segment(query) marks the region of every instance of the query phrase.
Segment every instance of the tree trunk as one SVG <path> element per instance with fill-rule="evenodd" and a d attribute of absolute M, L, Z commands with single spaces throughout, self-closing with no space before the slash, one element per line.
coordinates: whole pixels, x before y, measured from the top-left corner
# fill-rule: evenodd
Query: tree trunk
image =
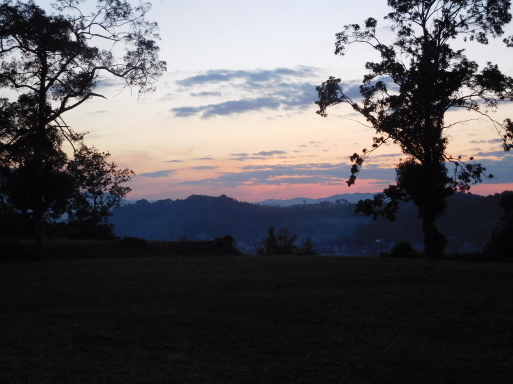
<path fill-rule="evenodd" d="M 43 251 L 44 217 L 44 212 L 40 209 L 34 209 L 33 213 L 34 227 L 34 258 L 37 260 L 41 260 L 43 257 Z"/>
<path fill-rule="evenodd" d="M 424 237 L 425 257 L 429 259 L 434 259 L 436 255 L 435 243 L 434 232 L 435 224 L 435 220 L 432 216 L 428 214 L 424 214 L 423 220 L 423 224 L 422 229 L 423 229 Z"/>
<path fill-rule="evenodd" d="M 34 238 L 34 244 L 35 248 L 34 253 L 34 258 L 40 260 L 43 256 L 44 217 L 43 196 L 43 190 L 44 192 L 43 184 L 44 180 L 43 175 L 43 150 L 42 146 L 44 139 L 44 125 L 38 124 L 34 146 L 34 178 L 33 201 Z"/>
<path fill-rule="evenodd" d="M 38 116 L 34 145 L 34 156 L 33 160 L 34 174 L 33 205 L 34 235 L 34 258 L 40 261 L 43 257 L 44 220 L 44 178 L 43 174 L 44 164 L 44 153 L 43 145 L 45 137 L 46 120 L 45 118 L 46 96 L 44 89 L 40 89 L 38 97 Z"/>

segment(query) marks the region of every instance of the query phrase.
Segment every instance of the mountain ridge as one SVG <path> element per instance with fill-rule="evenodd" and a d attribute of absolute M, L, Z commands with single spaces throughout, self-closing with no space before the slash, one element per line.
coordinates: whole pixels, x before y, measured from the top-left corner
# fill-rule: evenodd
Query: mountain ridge
<path fill-rule="evenodd" d="M 350 193 L 346 194 L 341 194 L 333 195 L 328 197 L 315 199 L 303 197 L 299 197 L 288 199 L 267 199 L 263 201 L 253 203 L 255 204 L 273 206 L 286 206 L 306 204 L 315 204 L 327 201 L 334 203 L 338 200 L 346 200 L 350 203 L 356 203 L 362 199 L 368 199 L 373 197 L 375 193 Z"/>

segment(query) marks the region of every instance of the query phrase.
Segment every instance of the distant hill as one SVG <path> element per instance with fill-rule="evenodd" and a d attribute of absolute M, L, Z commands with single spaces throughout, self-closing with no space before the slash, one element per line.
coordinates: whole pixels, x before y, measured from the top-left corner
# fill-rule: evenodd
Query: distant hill
<path fill-rule="evenodd" d="M 350 194 L 339 194 L 331 196 L 325 198 L 311 199 L 313 198 L 300 197 L 289 199 L 279 200 L 281 199 L 269 199 L 262 201 L 253 203 L 256 204 L 270 206 L 279 206 L 283 207 L 287 206 L 303 204 L 315 204 L 328 201 L 334 203 L 338 200 L 345 200 L 350 203 L 357 203 L 359 200 L 372 198 L 375 195 L 372 193 L 354 193 Z M 133 204 L 141 200 L 136 200 L 122 199 L 122 204 Z M 159 200 L 147 200 L 148 202 L 153 203 Z"/>
<path fill-rule="evenodd" d="M 193 195 L 185 199 L 173 200 L 169 199 L 150 202 L 144 199 L 114 209 L 110 222 L 114 224 L 116 235 L 141 237 L 150 240 L 177 240 L 186 238 L 192 240 L 207 240 L 231 234 L 239 242 L 245 242 L 249 247 L 266 237 L 269 226 L 274 226 L 277 230 L 285 228 L 298 235 L 300 240 L 311 238 L 316 244 L 349 245 L 359 247 L 372 245 L 378 239 L 390 243 L 404 241 L 421 244 L 423 239 L 417 208 L 411 203 L 402 206 L 396 220 L 392 222 L 381 218 L 376 221 L 366 218 L 353 216 L 355 206 L 352 202 L 373 196 L 370 194 L 356 193 L 336 195 L 322 199 L 312 199 L 300 198 L 285 200 L 268 200 L 258 203 L 240 202 L 224 195 L 218 197 Z M 503 211 L 497 205 L 500 198 L 499 194 L 487 197 L 470 194 L 456 194 L 447 200 L 448 206 L 447 214 L 437 221 L 438 229 L 448 237 L 450 248 L 454 250 L 465 249 L 470 251 L 479 249 L 488 240 Z"/>
<path fill-rule="evenodd" d="M 122 199 L 121 201 L 121 205 L 131 204 L 135 204 L 137 202 L 142 200 L 136 200 Z M 152 203 L 159 200 L 150 200 L 142 199 L 147 201 L 151 203 Z"/>
<path fill-rule="evenodd" d="M 224 195 L 217 197 L 196 195 L 192 195 L 187 198 L 174 200 L 169 199 L 156 201 L 152 203 L 144 199 L 115 208 L 109 221 L 115 225 L 115 233 L 119 236 L 134 236 L 154 240 L 177 240 L 181 238 L 205 240 L 221 237 L 227 234 L 234 236 L 236 240 L 254 244 L 267 236 L 267 230 L 273 225 L 277 230 L 285 228 L 298 235 L 302 241 L 309 237 L 315 242 L 322 243 L 337 241 L 352 234 L 356 225 L 369 222 L 369 218 L 353 217 L 354 205 L 325 203 L 321 204 L 297 205 L 286 207 L 267 206 L 238 201 Z"/>
<path fill-rule="evenodd" d="M 268 199 L 260 202 L 256 202 L 255 204 L 271 206 L 282 206 L 282 207 L 295 205 L 302 204 L 315 204 L 327 201 L 334 203 L 338 200 L 345 200 L 350 203 L 357 203 L 359 200 L 372 198 L 375 195 L 372 193 L 354 193 L 350 194 L 339 194 L 324 198 L 315 199 L 300 197 L 289 199 L 279 200 L 281 199 Z"/>

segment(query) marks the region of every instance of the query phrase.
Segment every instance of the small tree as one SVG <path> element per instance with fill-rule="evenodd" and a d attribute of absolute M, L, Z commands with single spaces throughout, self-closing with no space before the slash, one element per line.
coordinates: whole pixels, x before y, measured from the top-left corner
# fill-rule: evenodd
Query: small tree
<path fill-rule="evenodd" d="M 90 14 L 83 13 L 79 8 L 80 0 L 57 0 L 53 5 L 56 12 L 50 15 L 31 0 L 27 2 L 4 0 L 0 3 L 0 87 L 6 87 L 26 93 L 36 101 L 32 128 L 34 135 L 33 147 L 34 223 L 36 256 L 42 257 L 44 210 L 43 193 L 49 182 L 44 175 L 44 142 L 51 126 L 58 126 L 65 131 L 67 125 L 61 120 L 64 113 L 95 97 L 105 97 L 94 91 L 102 76 L 108 74 L 124 82 L 125 86 L 138 88 L 139 95 L 153 91 L 155 82 L 166 68 L 166 63 L 158 59 L 159 49 L 155 42 L 158 38 L 156 23 L 146 21 L 145 17 L 150 8 L 150 3 L 142 3 L 134 7 L 127 0 L 98 0 L 96 10 Z"/>
<path fill-rule="evenodd" d="M 502 195 L 498 204 L 504 211 L 492 233 L 492 237 L 487 246 L 488 249 L 492 251 L 497 251 L 505 255 L 507 254 L 512 255 L 513 253 L 513 191 L 505 191 Z"/>
<path fill-rule="evenodd" d="M 378 257 L 389 257 L 410 258 L 415 258 L 420 257 L 418 253 L 409 242 L 399 242 L 394 245 L 390 252 L 381 252 Z"/>
<path fill-rule="evenodd" d="M 500 123 L 487 114 L 489 109 L 495 109 L 501 101 L 513 99 L 513 79 L 503 74 L 496 65 L 489 63 L 480 71 L 477 62 L 469 60 L 464 54 L 464 50 L 451 48 L 451 42 L 456 38 L 487 44 L 489 39 L 504 35 L 503 26 L 511 21 L 510 0 L 432 0 L 387 0 L 393 11 L 385 17 L 397 37 L 391 46 L 384 44 L 377 35 L 377 21 L 370 17 L 363 26 L 353 24 L 345 26 L 343 31 L 337 34 L 335 54 L 344 55 L 351 44 L 362 43 L 370 45 L 382 57 L 380 62 L 368 62 L 365 66 L 369 71 L 360 87 L 362 102 L 353 101 L 345 92 L 340 79 L 331 77 L 318 88 L 319 115 L 327 116 L 327 108 L 340 103 L 346 103 L 363 116 L 376 132 L 371 149 L 363 149 L 361 153 L 354 153 L 350 158 L 353 163 L 348 185 L 353 186 L 365 160 L 374 150 L 387 143 L 398 144 L 405 156 L 397 166 L 397 184 L 390 186 L 372 200 L 359 201 L 357 213 L 394 219 L 400 201 L 412 201 L 418 208 L 424 234 L 425 252 L 428 257 L 434 257 L 437 252 L 435 244 L 437 236 L 436 221 L 446 210 L 446 198 L 458 190 L 465 192 L 469 190 L 470 184 L 480 182 L 485 169 L 479 164 L 462 162 L 462 158 L 453 158 L 447 154 L 448 135 L 447 130 L 455 124 L 445 124 L 445 113 L 450 109 L 465 109 L 488 119 L 501 135 L 506 150 L 513 135 L 513 129 L 510 119 Z M 451 162 L 457 167 L 454 179 L 449 176 L 446 163 Z M 509 46 L 513 46 L 513 37 L 503 40 Z"/>
<path fill-rule="evenodd" d="M 314 255 L 315 253 L 313 249 L 314 243 L 308 238 L 300 247 L 294 244 L 298 237 L 287 229 L 281 229 L 277 237 L 274 232 L 275 228 L 271 226 L 268 231 L 268 237 L 261 241 L 259 245 L 255 247 L 256 250 L 259 255 L 289 255 L 293 254 L 308 255 Z"/>
<path fill-rule="evenodd" d="M 116 164 L 107 162 L 110 153 L 99 152 L 95 147 L 89 148 L 82 144 L 74 158 L 68 165 L 67 170 L 74 177 L 75 183 L 75 195 L 71 200 L 68 209 L 68 221 L 70 228 L 74 232 L 74 236 L 79 237 L 105 238 L 113 235 L 112 226 L 108 224 L 108 219 L 112 214 L 112 209 L 120 204 L 121 199 L 125 197 L 132 189 L 121 185 L 131 180 L 134 172 L 128 169 L 119 169 Z"/>

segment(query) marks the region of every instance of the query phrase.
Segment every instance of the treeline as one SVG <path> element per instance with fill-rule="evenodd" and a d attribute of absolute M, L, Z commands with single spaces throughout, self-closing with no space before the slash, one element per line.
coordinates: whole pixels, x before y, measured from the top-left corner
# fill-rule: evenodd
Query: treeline
<path fill-rule="evenodd" d="M 446 214 L 437 221 L 437 227 L 448 239 L 450 249 L 465 243 L 473 244 L 478 250 L 491 239 L 492 234 L 505 210 L 498 205 L 501 199 L 507 192 L 499 194 L 485 196 L 458 193 L 447 199 L 448 206 Z M 419 210 L 411 203 L 402 206 L 398 213 L 395 221 L 390 221 L 382 218 L 357 226 L 353 236 L 347 239 L 349 243 L 359 246 L 364 246 L 377 239 L 393 242 L 423 243 L 423 235 L 417 214 Z"/>
<path fill-rule="evenodd" d="M 193 195 L 187 198 L 174 200 L 168 199 L 151 203 L 145 200 L 140 200 L 133 204 L 121 206 L 114 209 L 111 221 L 115 226 L 115 233 L 119 236 L 134 236 L 158 240 L 178 240 L 182 238 L 204 240 L 231 234 L 238 242 L 244 241 L 250 244 L 255 244 L 265 237 L 270 226 L 274 226 L 278 229 L 286 228 L 303 240 L 309 238 L 316 243 L 326 243 L 350 235 L 358 224 L 368 222 L 369 218 L 353 218 L 354 204 L 306 204 L 287 207 L 266 206 L 237 201 L 224 195 L 217 197 Z"/>
<path fill-rule="evenodd" d="M 159 46 L 155 44 L 157 24 L 145 19 L 150 4 L 134 7 L 127 1 L 99 1 L 95 12 L 84 12 L 77 1 L 57 1 L 50 12 L 31 1 L 5 1 L 0 3 L 0 89 L 11 89 L 15 92 L 0 98 L 0 190 L 1 206 L 0 219 L 2 236 L 34 236 L 35 258 L 43 257 L 44 232 L 57 229 L 53 220 L 66 212 L 70 220 L 66 226 L 57 225 L 67 237 L 99 237 L 101 232 L 112 232 L 104 221 L 118 198 L 111 199 L 112 164 L 105 161 L 107 154 L 77 145 L 85 135 L 75 133 L 63 119 L 67 112 L 94 98 L 106 98 L 98 86 L 104 75 L 112 76 L 132 90 L 137 90 L 139 96 L 154 91 L 156 81 L 166 69 L 166 62 L 159 60 Z M 65 139 L 81 153 L 88 164 L 78 164 L 75 150 L 75 159 L 68 159 L 61 147 Z M 107 178 L 105 182 L 95 183 L 93 193 L 84 167 L 92 171 L 96 180 Z M 120 170 L 115 174 L 121 177 L 121 184 L 133 174 L 130 170 Z M 126 188 L 114 188 L 114 195 L 124 197 Z M 25 224 L 32 220 L 32 230 Z M 101 42 L 109 42 L 110 47 Z"/>
<path fill-rule="evenodd" d="M 107 161 L 110 154 L 85 145 L 84 134 L 78 134 L 69 127 L 49 124 L 45 127 L 45 134 L 41 140 L 44 151 L 37 151 L 38 143 L 37 132 L 33 129 L 37 115 L 37 99 L 29 95 L 21 95 L 16 102 L 10 102 L 6 99 L 0 98 L 0 238 L 30 238 L 43 229 L 46 235 L 73 238 L 113 238 L 113 227 L 106 222 L 112 210 L 131 189 L 121 184 L 130 180 L 134 173 L 128 169 L 119 169 L 115 163 Z M 67 140 L 75 149 L 70 157 L 63 149 L 63 144 Z M 36 213 L 39 209 L 42 214 L 42 224 L 37 220 Z M 63 216 L 67 217 L 67 221 L 62 221 Z"/>
<path fill-rule="evenodd" d="M 270 226 L 280 229 L 285 228 L 298 236 L 301 241 L 310 238 L 315 244 L 345 245 L 358 247 L 369 246 L 378 239 L 390 242 L 399 242 L 422 243 L 423 237 L 417 216 L 417 209 L 411 204 L 405 204 L 399 212 L 395 221 L 380 219 L 373 221 L 368 218 L 354 216 L 355 204 L 303 204 L 286 207 L 262 206 L 236 200 L 223 195 L 219 197 L 193 195 L 185 199 L 161 200 L 151 203 L 145 200 L 115 208 L 111 220 L 115 227 L 115 233 L 119 236 L 135 236 L 153 240 L 210 239 L 230 234 L 239 242 L 244 241 L 250 244 L 255 244 L 265 237 Z M 439 228 L 448 237 L 450 247 L 468 243 L 479 249 L 489 240 L 504 210 L 498 204 L 503 193 L 485 197 L 471 194 L 456 194 L 448 199 L 447 214 L 438 221 Z"/>

